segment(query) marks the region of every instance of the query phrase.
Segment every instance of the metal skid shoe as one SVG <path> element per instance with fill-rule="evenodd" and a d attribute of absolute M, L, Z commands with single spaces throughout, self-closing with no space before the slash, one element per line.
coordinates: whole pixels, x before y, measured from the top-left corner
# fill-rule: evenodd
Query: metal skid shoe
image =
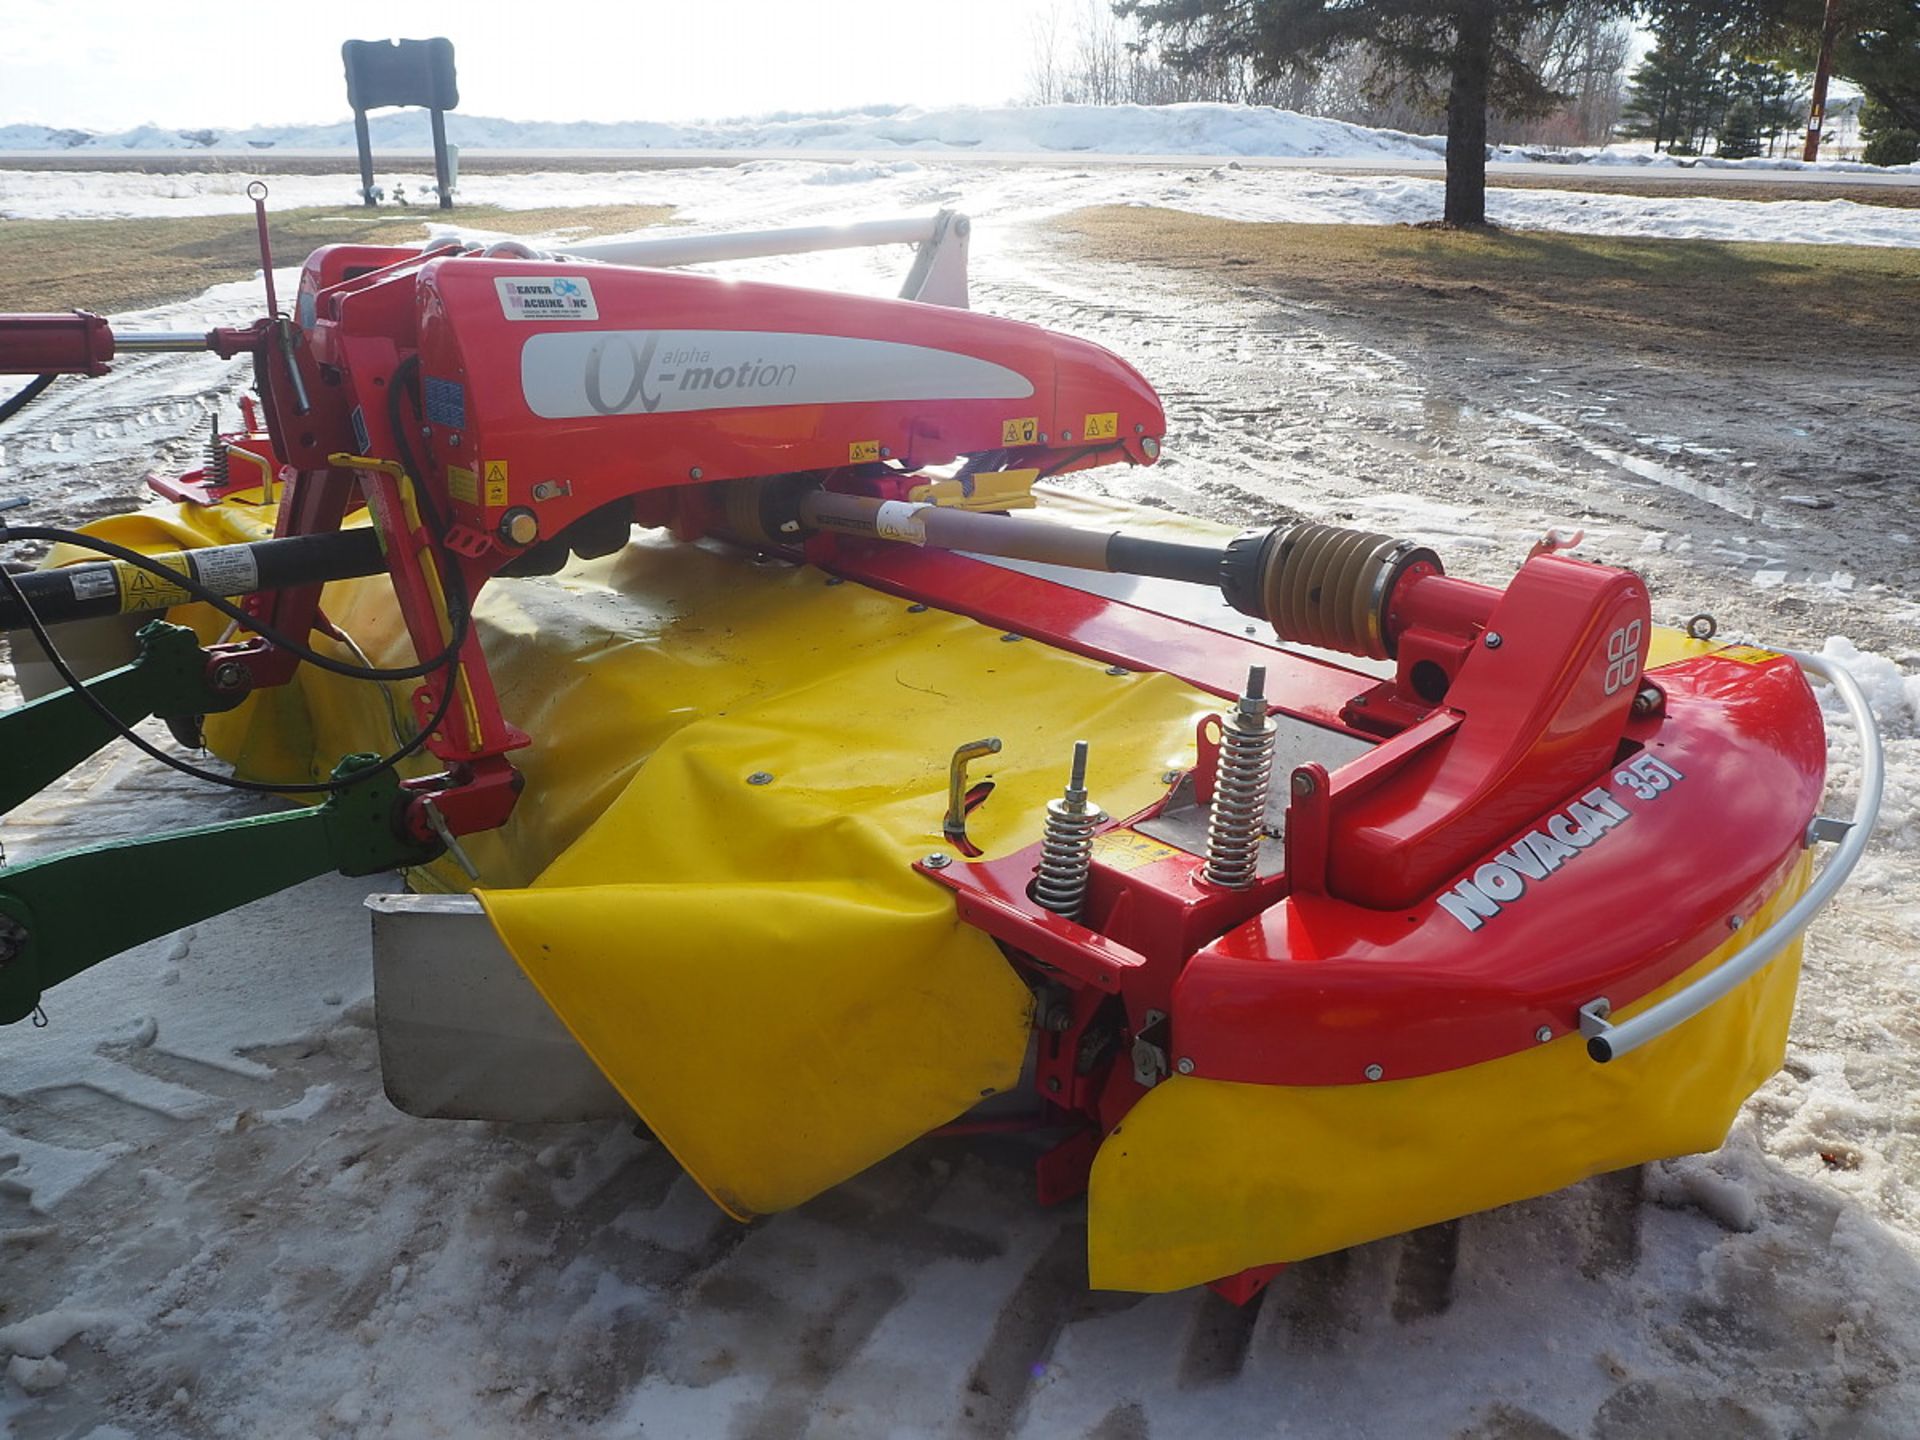
<path fill-rule="evenodd" d="M 333 870 L 357 876 L 427 861 L 440 853 L 442 844 L 409 836 L 404 823 L 408 798 L 397 775 L 371 755 L 351 755 L 333 769 L 338 788 L 317 808 L 260 816 L 153 836 L 109 842 L 0 869 L 0 1025 L 34 1016 L 44 990 L 133 946 Z M 127 727 L 150 716 L 181 718 L 234 708 L 247 695 L 244 680 L 234 681 L 201 650 L 192 631 L 157 621 L 140 631 L 141 653 L 132 663 L 87 683 L 85 696 L 69 687 L 0 715 L 0 809 L 9 810 L 120 734 L 89 696 Z"/>

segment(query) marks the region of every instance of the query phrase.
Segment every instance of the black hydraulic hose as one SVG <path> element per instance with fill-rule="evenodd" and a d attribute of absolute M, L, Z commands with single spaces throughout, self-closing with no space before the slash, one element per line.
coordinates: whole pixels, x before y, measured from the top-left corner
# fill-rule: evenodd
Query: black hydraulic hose
<path fill-rule="evenodd" d="M 37 376 L 4 402 L 0 402 L 0 423 L 5 423 L 45 391 L 58 378 L 56 374 L 50 373 Z"/>
<path fill-rule="evenodd" d="M 333 794 L 390 769 L 421 749 L 445 718 L 455 686 L 447 684 L 433 716 L 412 740 L 367 769 L 355 771 L 348 779 L 317 782 L 255 782 L 203 769 L 164 752 L 136 732 L 91 691 L 65 659 L 11 572 L 0 566 L 0 583 L 20 608 L 33 635 L 65 684 L 124 740 L 153 759 L 184 775 L 229 789 L 260 794 Z"/>

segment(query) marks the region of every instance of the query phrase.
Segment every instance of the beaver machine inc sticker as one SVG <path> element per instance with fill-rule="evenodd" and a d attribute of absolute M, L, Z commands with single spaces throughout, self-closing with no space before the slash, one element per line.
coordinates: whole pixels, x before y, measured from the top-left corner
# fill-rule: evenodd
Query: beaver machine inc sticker
<path fill-rule="evenodd" d="M 581 276 L 522 276 L 496 278 L 496 284 L 505 318 L 514 321 L 594 321 L 600 318 L 589 280 Z"/>

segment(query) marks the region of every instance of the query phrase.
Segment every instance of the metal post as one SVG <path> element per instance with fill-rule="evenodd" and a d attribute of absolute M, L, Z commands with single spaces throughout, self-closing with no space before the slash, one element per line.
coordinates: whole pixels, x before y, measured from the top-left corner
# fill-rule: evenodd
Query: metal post
<path fill-rule="evenodd" d="M 439 207 L 445 211 L 453 208 L 451 179 L 443 110 L 437 107 L 430 110 L 437 183 L 439 192 Z"/>
<path fill-rule="evenodd" d="M 368 207 L 375 207 L 373 164 L 370 145 L 370 137 L 366 111 L 357 107 L 354 112 L 355 131 L 358 150 L 363 200 L 363 204 Z"/>

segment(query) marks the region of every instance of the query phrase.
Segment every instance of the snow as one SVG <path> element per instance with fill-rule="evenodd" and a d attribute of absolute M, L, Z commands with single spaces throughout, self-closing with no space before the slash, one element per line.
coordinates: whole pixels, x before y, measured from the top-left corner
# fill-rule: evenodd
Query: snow
<path fill-rule="evenodd" d="M 448 139 L 462 148 L 496 150 L 879 150 L 1296 156 L 1429 158 L 1444 152 L 1444 138 L 1364 127 L 1268 107 L 1196 103 L 1175 105 L 946 107 L 878 106 L 825 114 L 783 115 L 683 125 L 647 122 L 591 123 L 524 122 L 455 113 L 447 115 Z M 351 120 L 319 125 L 258 127 L 246 130 L 168 130 L 150 126 L 105 134 L 27 125 L 0 126 L 0 151 L 352 150 L 356 144 Z M 375 150 L 432 148 L 429 121 L 423 110 L 371 116 L 370 129 Z"/>
<path fill-rule="evenodd" d="M 621 1125 L 534 1127 L 411 1121 L 380 1093 L 361 882 L 330 877 L 139 948 L 49 994 L 50 1029 L 0 1031 L 0 1247 L 6 1258 L 0 1428 L 105 1437 L 304 1435 L 1067 1436 L 1223 1435 L 1581 1437 L 1846 1434 L 1904 1440 L 1920 1407 L 1920 1192 L 1908 1137 L 1920 1050 L 1920 657 L 1892 626 L 1821 647 L 1860 678 L 1887 736 L 1889 785 L 1880 830 L 1852 884 L 1813 931 L 1787 1065 L 1745 1108 L 1726 1147 L 1465 1219 L 1454 1261 L 1434 1233 L 1389 1239 L 1286 1271 L 1252 1313 L 1194 1294 L 1144 1298 L 1081 1294 L 1076 1209 L 1038 1210 L 1019 1145 L 931 1140 L 793 1213 L 746 1229 L 723 1218 L 655 1144 Z M 1186 416 L 1204 389 L 1220 407 L 1183 426 L 1149 479 L 1157 502 L 1245 524 L 1280 512 L 1333 516 L 1442 544 L 1462 573 L 1493 578 L 1550 522 L 1583 523 L 1589 552 L 1670 567 L 1656 603 L 1738 613 L 1756 572 L 1779 577 L 1754 603 L 1796 600 L 1817 643 L 1849 598 L 1796 507 L 1776 518 L 1686 467 L 1741 462 L 1621 413 L 1594 443 L 1547 400 L 1463 419 L 1416 348 L 1394 353 L 1324 317 L 1199 300 L 1143 271 L 1062 264 L 1014 222 L 1105 198 L 1263 212 L 1408 203 L 1418 192 L 1238 171 L 1006 172 L 924 158 L 835 165 L 779 160 L 733 169 L 472 179 L 518 205 L 662 199 L 703 229 L 953 205 L 972 211 L 981 305 L 1097 337 L 1131 354 Z M 70 465 L 63 503 L 103 501 L 166 451 L 189 464 L 214 398 L 228 413 L 245 368 L 203 356 L 155 356 L 52 391 L 0 447 L 0 488 L 29 490 Z M 5 821 L 9 857 L 250 813 L 248 806 L 109 751 Z M 49 207 L 225 204 L 229 178 L 95 175 L 75 181 Z M 166 330 L 242 320 L 259 301 L 253 280 L 124 320 Z M 899 255 L 770 262 L 769 273 L 879 286 Z M 1845 813 L 1860 746 L 1827 696 L 1832 813 Z M 277 203 L 346 203 L 349 179 L 274 176 Z M 1480 495 L 1475 471 L 1449 491 L 1435 477 L 1483 450 L 1516 488 Z M 1573 466 L 1603 470 L 1633 503 L 1595 518 Z M 1649 224 L 1739 223 L 1710 207 L 1694 222 L 1643 201 Z M 1914 600 L 1911 569 L 1887 572 L 1886 610 Z M 1354 428 L 1403 448 L 1341 449 Z M 1420 469 L 1411 434 L 1451 450 Z M 1356 393 L 1380 398 L 1378 412 L 1341 409 Z M 192 181 L 165 198 L 137 185 Z M 1430 431 L 1391 430 L 1408 413 Z"/>
<path fill-rule="evenodd" d="M 930 160 L 832 162 L 755 159 L 742 165 L 579 173 L 471 174 L 460 182 L 460 201 L 519 209 L 591 205 L 661 204 L 679 207 L 677 220 L 703 227 L 829 222 L 950 206 L 981 220 L 1026 220 L 1096 205 L 1149 205 L 1234 220 L 1331 224 L 1401 224 L 1436 219 L 1443 211 L 1443 182 L 1418 176 L 1341 174 L 1216 166 L 990 166 Z M 1791 243 L 1908 246 L 1920 244 L 1920 209 L 1867 205 L 1848 200 L 1748 201 L 1695 196 L 1632 195 L 1495 187 L 1488 194 L 1489 219 L 1508 228 L 1606 235 Z M 252 209 L 245 190 L 256 178 L 268 183 L 273 207 L 354 205 L 357 181 L 349 171 L 334 175 L 29 171 L 0 169 L 0 217 L 39 219 L 241 214 Z M 430 194 L 429 174 L 382 173 L 383 184 Z"/>
<path fill-rule="evenodd" d="M 1822 172 L 1840 174 L 1895 174 L 1920 172 L 1920 164 L 1912 163 L 1894 166 L 1878 166 L 1859 161 L 1826 159 L 1810 162 L 1785 154 L 1734 159 L 1715 156 L 1681 156 L 1653 151 L 1648 141 L 1635 141 L 1585 147 L 1495 146 L 1489 149 L 1489 158 L 1496 161 L 1627 166 L 1658 170 L 1700 169 L 1704 170 Z"/>
<path fill-rule="evenodd" d="M 1907 675 L 1887 657 L 1862 652 L 1847 638 L 1835 635 L 1827 640 L 1821 652 L 1824 657 L 1836 661 L 1847 670 L 1860 685 L 1882 727 L 1910 727 L 1920 715 L 1920 677 Z"/>
<path fill-rule="evenodd" d="M 43 1313 L 0 1328 L 0 1350 L 29 1359 L 43 1359 L 52 1355 L 76 1336 L 86 1332 L 115 1327 L 125 1322 L 125 1314 L 113 1311 L 73 1308 L 64 1308 Z"/>
<path fill-rule="evenodd" d="M 485 151 L 784 150 L 825 151 L 970 151 L 1000 154 L 1292 157 L 1429 160 L 1444 155 L 1446 137 L 1367 127 L 1270 107 L 1219 103 L 1167 105 L 873 106 L 816 114 L 781 114 L 689 124 L 646 122 L 535 122 L 453 113 L 447 115 L 447 137 L 457 147 Z M 0 126 L 0 152 L 240 152 L 351 150 L 356 145 L 351 120 L 323 124 L 266 126 L 244 129 L 139 127 L 107 133 L 24 124 Z M 1873 173 L 1884 168 L 1844 161 L 1805 162 L 1783 156 L 1735 160 L 1655 154 L 1642 143 L 1586 147 L 1496 146 L 1489 155 L 1499 161 L 1742 170 L 1817 170 Z M 416 110 L 370 116 L 370 130 L 375 150 L 431 149 L 431 135 L 426 112 Z"/>

